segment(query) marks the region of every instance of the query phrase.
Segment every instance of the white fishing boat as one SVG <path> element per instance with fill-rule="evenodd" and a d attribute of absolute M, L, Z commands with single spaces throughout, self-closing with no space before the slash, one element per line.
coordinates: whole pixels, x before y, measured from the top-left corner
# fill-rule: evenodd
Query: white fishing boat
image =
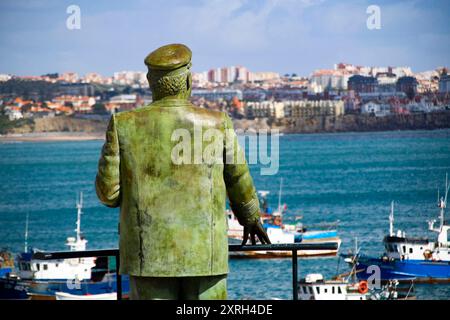
<path fill-rule="evenodd" d="M 117 295 L 115 292 L 111 293 L 96 294 L 88 295 L 80 295 L 72 294 L 64 292 L 56 292 L 55 294 L 56 300 L 117 300 Z"/>
<path fill-rule="evenodd" d="M 342 242 L 335 228 L 337 223 L 322 225 L 323 229 L 311 230 L 307 230 L 303 224 L 297 221 L 295 224 L 284 223 L 283 218 L 288 206 L 281 204 L 282 184 L 281 179 L 278 200 L 278 209 L 272 213 L 267 204 L 267 196 L 270 191 L 259 191 L 258 193 L 262 203 L 261 207 L 263 211 L 261 215 L 263 226 L 272 244 L 310 243 L 332 243 L 337 245 L 337 249 L 329 250 L 299 250 L 296 254 L 300 257 L 331 256 L 336 255 Z M 230 252 L 230 257 L 235 258 L 269 258 L 292 257 L 292 251 L 244 251 L 242 252 Z M 228 236 L 231 243 L 238 243 L 242 241 L 243 229 L 230 209 L 226 211 L 228 226 Z"/>
<path fill-rule="evenodd" d="M 32 258 L 34 252 L 39 252 L 35 249 L 32 253 L 28 251 L 27 240 L 25 242 L 25 249 L 23 253 L 18 256 L 18 267 L 17 276 L 22 280 L 45 281 L 51 280 L 72 279 L 79 281 L 91 278 L 91 270 L 95 265 L 96 258 L 83 258 L 69 259 L 49 260 L 43 261 Z M 80 197 L 76 205 L 77 209 L 76 236 L 67 238 L 66 243 L 70 251 L 86 251 L 86 246 L 88 241 L 84 238 L 81 232 L 81 219 L 83 203 L 83 197 L 81 192 Z M 27 238 L 27 231 L 26 233 L 26 240 Z"/>
<path fill-rule="evenodd" d="M 0 297 L 7 299 L 48 299 L 55 299 L 55 292 L 63 292 L 78 295 L 110 293 L 116 291 L 117 279 L 115 269 L 109 266 L 109 257 L 93 257 L 66 259 L 48 260 L 40 260 L 35 257 L 35 253 L 41 252 L 35 249 L 28 251 L 28 216 L 27 216 L 25 232 L 25 248 L 24 252 L 20 253 L 17 258 L 17 268 L 12 271 L 6 276 L 0 278 Z M 76 232 L 75 237 L 68 237 L 66 243 L 70 251 L 86 251 L 87 241 L 81 233 L 81 219 L 83 204 L 83 197 L 81 192 L 76 205 L 77 211 Z M 122 277 L 122 285 L 124 293 L 128 291 L 128 277 Z"/>
<path fill-rule="evenodd" d="M 398 281 L 393 280 L 380 288 L 381 289 L 370 288 L 367 281 L 363 280 L 358 282 L 352 282 L 348 279 L 324 280 L 322 274 L 308 274 L 305 278 L 300 280 L 298 286 L 298 294 L 299 300 L 386 300 L 409 299 L 415 298 L 409 292 L 405 295 L 399 294 L 398 289 L 397 291 Z"/>

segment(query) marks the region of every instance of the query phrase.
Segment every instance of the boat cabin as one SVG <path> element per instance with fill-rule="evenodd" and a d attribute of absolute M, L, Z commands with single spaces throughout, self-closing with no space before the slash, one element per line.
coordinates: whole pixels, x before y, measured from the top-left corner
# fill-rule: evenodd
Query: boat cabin
<path fill-rule="evenodd" d="M 386 252 L 386 256 L 391 259 L 410 260 L 424 260 L 429 252 L 430 253 L 434 250 L 435 244 L 427 239 L 425 238 L 409 238 L 401 236 L 386 236 L 383 241 L 385 246 Z"/>
<path fill-rule="evenodd" d="M 300 300 L 367 300 L 369 296 L 368 291 L 359 291 L 359 283 L 351 284 L 343 280 L 336 280 L 324 281 L 322 274 L 308 274 L 305 279 L 300 280 L 298 287 L 298 295 Z"/>

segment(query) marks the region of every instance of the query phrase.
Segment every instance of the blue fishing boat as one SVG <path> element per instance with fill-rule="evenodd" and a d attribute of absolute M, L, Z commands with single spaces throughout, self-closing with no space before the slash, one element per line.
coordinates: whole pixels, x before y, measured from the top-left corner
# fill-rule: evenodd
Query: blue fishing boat
<path fill-rule="evenodd" d="M 55 299 L 56 292 L 82 296 L 112 293 L 117 292 L 117 279 L 114 266 L 115 260 L 108 257 L 96 257 L 50 260 L 40 260 L 33 257 L 38 250 L 28 250 L 27 242 L 28 230 L 28 216 L 27 219 L 25 237 L 25 251 L 17 255 L 14 268 L 0 276 L 0 299 Z M 82 194 L 80 194 L 80 198 L 77 202 L 77 209 L 76 236 L 67 238 L 66 244 L 70 251 L 85 251 L 87 243 L 81 232 Z M 126 297 L 129 288 L 129 278 L 125 275 L 122 279 L 122 289 Z"/>
<path fill-rule="evenodd" d="M 436 220 L 428 221 L 428 226 L 430 231 L 437 233 L 437 238 L 431 241 L 427 238 L 407 237 L 405 232 L 401 230 L 394 232 L 394 203 L 391 204 L 391 212 L 389 217 L 390 225 L 389 235 L 384 238 L 385 253 L 378 258 L 361 255 L 357 252 L 354 256 L 348 257 L 347 255 L 346 261 L 351 264 L 356 266 L 358 279 L 367 279 L 372 276 L 379 270 L 381 280 L 387 280 L 396 279 L 401 281 L 430 282 L 450 282 L 450 226 L 445 219 L 445 210 L 447 203 L 447 197 L 450 186 L 448 184 L 448 178 L 446 177 L 445 197 L 438 198 L 438 206 L 440 210 L 439 217 L 439 226 L 435 228 Z"/>
<path fill-rule="evenodd" d="M 28 298 L 28 296 L 26 288 L 17 283 L 16 278 L 12 276 L 14 269 L 14 259 L 12 253 L 6 249 L 5 249 L 0 252 L 0 299 L 17 299 L 19 300 Z"/>

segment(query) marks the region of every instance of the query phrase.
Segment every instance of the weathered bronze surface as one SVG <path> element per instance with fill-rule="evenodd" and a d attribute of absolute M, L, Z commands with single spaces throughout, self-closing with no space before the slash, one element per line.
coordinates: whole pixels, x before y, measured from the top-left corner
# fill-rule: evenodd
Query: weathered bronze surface
<path fill-rule="evenodd" d="M 156 50 L 144 60 L 149 69 L 148 77 L 154 100 L 150 105 L 132 111 L 115 114 L 111 117 L 100 159 L 96 181 L 96 191 L 101 202 L 110 207 L 120 207 L 120 273 L 141 277 L 176 277 L 221 275 L 228 273 L 228 254 L 227 223 L 224 212 L 227 193 L 233 211 L 242 225 L 251 230 L 259 222 L 259 203 L 247 164 L 224 163 L 174 164 L 171 157 L 172 150 L 178 142 L 171 139 L 174 129 L 186 129 L 194 138 L 194 126 L 200 127 L 204 131 L 213 128 L 224 134 L 223 156 L 230 152 L 235 153 L 235 159 L 242 157 L 243 151 L 238 147 L 236 134 L 226 135 L 225 131 L 233 126 L 231 120 L 225 113 L 198 108 L 188 101 L 191 91 L 190 50 L 182 45 L 169 45 Z M 193 138 L 191 148 L 195 148 Z"/>
<path fill-rule="evenodd" d="M 130 276 L 130 300 L 176 300 L 180 299 L 185 300 L 223 300 L 227 298 L 227 291 L 226 274 L 222 275 L 193 277 L 136 277 Z"/>

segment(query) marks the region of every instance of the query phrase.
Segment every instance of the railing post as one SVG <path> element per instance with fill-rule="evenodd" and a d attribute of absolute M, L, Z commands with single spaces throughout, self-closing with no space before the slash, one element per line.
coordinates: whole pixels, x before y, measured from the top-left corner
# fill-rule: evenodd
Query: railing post
<path fill-rule="evenodd" d="M 298 265 L 297 254 L 297 250 L 292 250 L 292 271 L 293 291 L 293 300 L 298 300 Z"/>
<path fill-rule="evenodd" d="M 117 296 L 117 300 L 122 300 L 122 277 L 119 271 L 120 271 L 120 254 L 118 250 L 115 256 L 116 262 L 116 276 Z"/>

